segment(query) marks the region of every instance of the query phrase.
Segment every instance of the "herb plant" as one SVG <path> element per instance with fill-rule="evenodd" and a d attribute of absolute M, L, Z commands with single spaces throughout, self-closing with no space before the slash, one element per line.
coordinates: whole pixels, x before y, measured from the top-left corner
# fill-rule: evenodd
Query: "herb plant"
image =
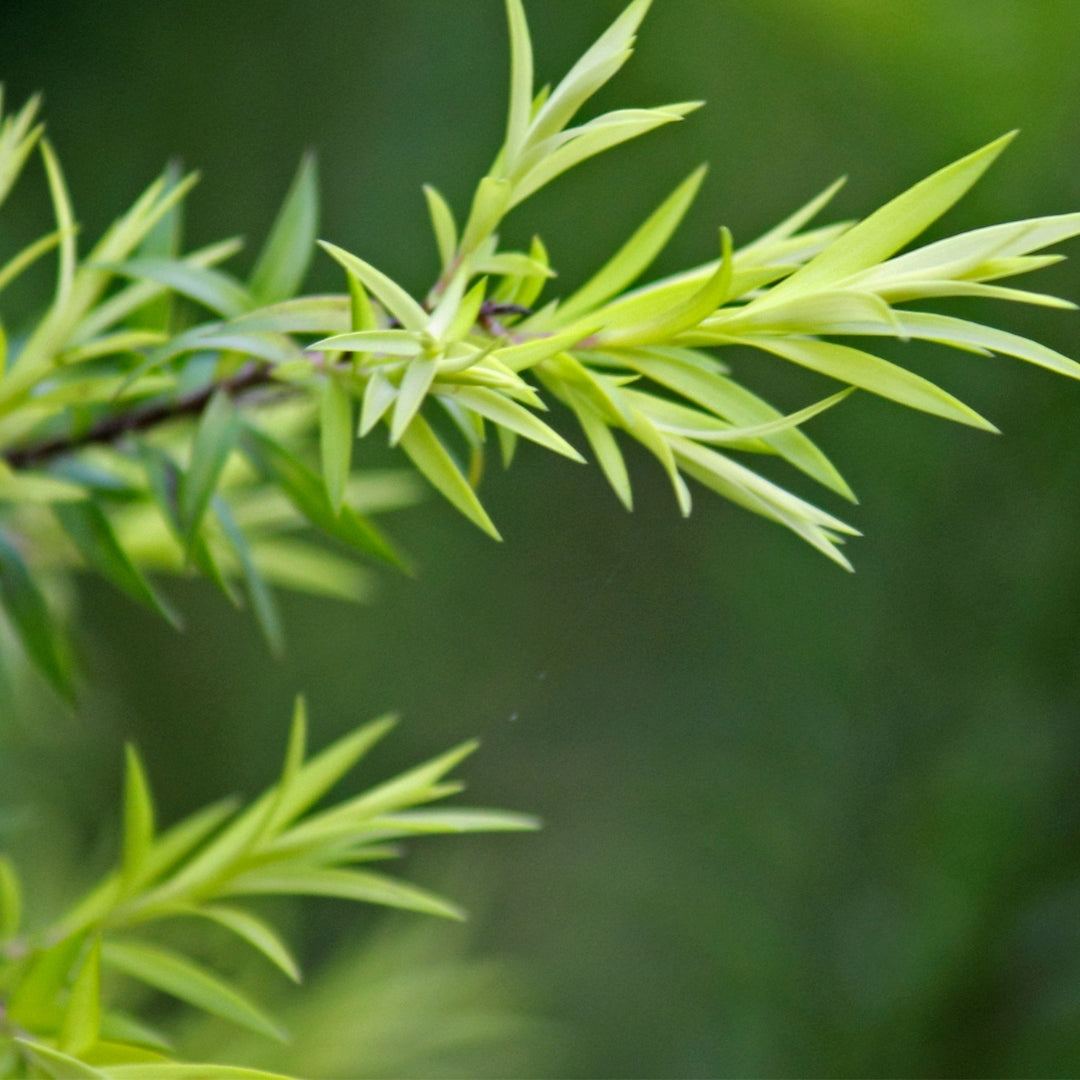
<path fill-rule="evenodd" d="M 80 677 L 71 657 L 69 579 L 89 570 L 176 625 L 182 621 L 159 581 L 176 574 L 206 576 L 232 604 L 248 604 L 273 651 L 284 645 L 273 588 L 294 588 L 358 599 L 371 560 L 407 569 L 407 558 L 372 520 L 378 510 L 413 500 L 415 472 L 475 525 L 499 538 L 478 493 L 492 435 L 508 468 L 522 439 L 579 462 L 588 450 L 625 508 L 634 500 L 620 442 L 638 441 L 668 475 L 680 513 L 692 510 L 690 480 L 786 528 L 847 570 L 842 544 L 856 529 L 754 470 L 755 456 L 777 457 L 843 499 L 855 498 L 839 471 L 802 428 L 859 389 L 974 428 L 994 425 L 941 387 L 870 350 L 866 338 L 936 343 L 982 355 L 1001 353 L 1077 378 L 1080 364 L 1036 342 L 987 325 L 909 305 L 966 296 L 1066 308 L 1070 302 L 999 283 L 1057 261 L 1043 250 L 1080 233 L 1080 213 L 989 226 L 903 250 L 965 194 L 1011 140 L 1009 134 L 933 173 L 858 223 L 811 225 L 840 185 L 835 183 L 765 235 L 741 246 L 721 227 L 713 261 L 644 285 L 638 284 L 689 209 L 705 170 L 688 175 L 595 274 L 571 295 L 547 299 L 555 273 L 539 237 L 526 252 L 501 248 L 498 229 L 508 213 L 577 163 L 691 114 L 700 102 L 615 110 L 584 121 L 578 115 L 627 60 L 650 0 L 634 0 L 556 86 L 537 89 L 522 0 L 505 0 L 512 53 L 506 137 L 461 221 L 433 186 L 424 191 L 442 271 L 425 296 L 413 296 L 362 256 L 318 240 L 344 274 L 341 294 L 308 296 L 300 289 L 318 237 L 317 165 L 306 157 L 247 279 L 223 268 L 240 245 L 230 240 L 185 253 L 180 209 L 196 178 L 167 169 L 82 257 L 77 219 L 58 158 L 38 124 L 36 99 L 4 117 L 0 129 L 0 203 L 34 157 L 42 161 L 56 227 L 0 266 L 0 291 L 45 256 L 57 259 L 55 294 L 40 317 L 6 312 L 0 336 L 0 582 L 9 666 L 26 661 L 74 706 Z M 515 813 L 429 806 L 461 789 L 448 775 L 473 747 L 469 743 L 343 803 L 314 807 L 391 725 L 379 719 L 308 758 L 304 702 L 297 701 L 280 781 L 244 808 L 225 800 L 159 833 L 149 783 L 134 747 L 128 750 L 121 849 L 114 871 L 52 921 L 23 896 L 15 866 L 0 858 L 0 1073 L 13 1076 L 142 1078 L 271 1075 L 237 1067 L 186 1063 L 167 1037 L 117 1003 L 115 985 L 129 979 L 272 1039 L 283 1032 L 257 1001 L 200 962 L 153 939 L 159 924 L 179 920 L 218 924 L 295 979 L 299 971 L 281 934 L 243 899 L 271 895 L 332 896 L 458 918 L 451 902 L 361 864 L 394 856 L 393 841 L 426 834 L 533 829 L 535 821 Z M 839 392 L 785 415 L 735 379 L 722 357 L 734 347 L 761 351 L 836 380 Z M 413 472 L 373 473 L 359 464 L 356 443 L 381 428 Z M 580 430 L 580 449 L 545 418 L 551 402 L 564 408 Z"/>

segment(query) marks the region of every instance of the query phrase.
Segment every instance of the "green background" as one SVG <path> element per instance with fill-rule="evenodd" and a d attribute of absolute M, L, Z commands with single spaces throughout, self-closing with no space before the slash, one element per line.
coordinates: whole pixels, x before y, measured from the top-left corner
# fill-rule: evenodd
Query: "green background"
<path fill-rule="evenodd" d="M 0 822 L 48 897 L 110 851 L 124 738 L 140 743 L 168 821 L 229 790 L 253 791 L 273 777 L 294 692 L 308 694 L 316 744 L 391 706 L 406 720 L 358 783 L 475 734 L 485 745 L 466 768 L 472 802 L 535 811 L 546 820 L 541 835 L 435 842 L 409 860 L 414 878 L 449 889 L 475 912 L 471 927 L 427 930 L 430 949 L 456 948 L 459 994 L 467 963 L 502 958 L 475 988 L 475 1016 L 510 1000 L 538 1023 L 491 1022 L 494 1049 L 412 1046 L 324 1066 L 341 1074 L 642 1076 L 811 1075 L 1076 1075 L 1080 1070 L 1080 550 L 1080 386 L 1013 362 L 914 345 L 899 354 L 993 420 L 1005 434 L 994 438 L 859 395 L 810 427 L 862 498 L 856 509 L 825 503 L 868 534 L 849 547 L 858 573 L 846 575 L 786 533 L 700 492 L 692 519 L 681 521 L 658 469 L 631 452 L 638 509 L 624 514 L 597 471 L 527 450 L 505 476 L 492 466 L 482 492 L 506 540 L 497 547 L 434 498 L 391 523 L 421 569 L 418 580 L 386 578 L 366 608 L 286 597 L 287 660 L 272 663 L 251 623 L 201 587 L 176 588 L 189 623 L 182 638 L 92 583 L 81 593 L 85 661 L 92 683 L 79 725 L 35 716 L 3 726 Z M 435 182 L 460 212 L 501 137 L 507 59 L 498 0 L 112 0 L 111 4 L 12 0 L 0 7 L 0 75 L 15 103 L 37 88 L 90 239 L 175 155 L 204 173 L 187 211 L 191 247 L 239 231 L 259 241 L 305 147 L 318 150 L 325 207 L 321 233 L 422 291 L 436 271 L 419 185 Z M 843 172 L 851 178 L 826 217 L 861 216 L 921 176 L 1016 126 L 1023 135 L 945 224 L 947 230 L 1080 208 L 1080 4 L 1066 0 L 656 0 L 632 61 L 596 107 L 707 98 L 707 110 L 579 169 L 514 213 L 509 236 L 544 235 L 564 289 L 583 279 L 699 160 L 712 164 L 704 192 L 657 269 L 663 273 L 712 256 L 718 223 L 745 243 Z M 556 79 L 619 9 L 619 3 L 532 0 L 539 77 Z M 386 931 L 387 919 L 316 901 L 291 924 L 312 964 L 333 960 L 336 935 Z M 966 311 L 1080 356 L 1080 320 L 1073 314 L 977 304 Z M 758 355 L 739 358 L 735 375 L 788 409 L 813 401 L 826 386 Z M 1043 272 L 1031 286 L 1080 299 L 1078 270 L 1070 263 Z M 339 289 L 334 267 L 321 258 L 309 282 Z M 44 207 L 26 196 L 26 223 Z"/>

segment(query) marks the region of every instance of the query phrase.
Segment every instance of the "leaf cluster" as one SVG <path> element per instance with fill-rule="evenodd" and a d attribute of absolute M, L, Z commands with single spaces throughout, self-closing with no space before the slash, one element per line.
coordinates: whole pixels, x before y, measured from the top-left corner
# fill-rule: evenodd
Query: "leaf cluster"
<path fill-rule="evenodd" d="M 147 938 L 159 924 L 177 920 L 213 923 L 243 941 L 295 982 L 300 980 L 299 968 L 278 932 L 253 908 L 236 900 L 273 896 L 330 896 L 460 920 L 462 911 L 446 899 L 367 866 L 400 855 L 399 842 L 420 836 L 534 829 L 535 819 L 505 812 L 428 805 L 460 792 L 463 785 L 447 776 L 476 746 L 469 742 L 355 796 L 321 810 L 311 809 L 394 726 L 392 716 L 372 721 L 306 760 L 306 708 L 298 699 L 280 780 L 244 808 L 231 799 L 214 804 L 162 832 L 157 831 L 151 789 L 136 750 L 128 747 L 121 854 L 117 866 L 55 923 L 33 933 L 23 933 L 21 891 L 14 865 L 0 858 L 0 1070 L 5 1076 L 100 1077 L 136 1080 L 189 1076 L 263 1076 L 268 1074 L 175 1062 L 169 1040 L 114 1003 L 116 977 L 135 982 L 268 1038 L 285 1039 L 284 1030 L 247 994 L 199 960 Z"/>
<path fill-rule="evenodd" d="M 195 178 L 166 170 L 83 258 L 77 253 L 77 223 L 57 157 L 43 136 L 34 99 L 0 127 L 0 199 L 37 149 L 44 164 L 57 227 L 0 267 L 0 289 L 51 250 L 58 254 L 55 294 L 43 316 L 0 345 L 0 601 L 30 660 L 66 698 L 74 694 L 70 652 L 41 582 L 84 565 L 175 623 L 179 617 L 148 574 L 187 572 L 209 577 L 233 603 L 248 602 L 273 648 L 283 638 L 271 587 L 283 584 L 356 599 L 366 590 L 367 574 L 349 555 L 404 566 L 406 561 L 368 514 L 415 498 L 407 475 L 372 477 L 357 460 L 357 445 L 379 426 L 434 489 L 491 537 L 499 534 L 477 493 L 492 432 L 508 467 L 522 438 L 577 462 L 585 458 L 545 417 L 553 400 L 568 409 L 620 502 L 631 508 L 633 496 L 621 440 L 640 443 L 668 475 L 682 514 L 692 509 L 690 480 L 786 527 L 845 568 L 842 542 L 858 530 L 754 469 L 753 457 L 777 457 L 843 499 L 855 496 L 837 468 L 804 431 L 805 424 L 858 389 L 986 431 L 994 425 L 949 392 L 862 344 L 868 338 L 934 342 L 980 355 L 1003 353 L 1075 378 L 1080 364 L 1038 343 L 974 321 L 908 308 L 911 302 L 959 295 L 1071 308 L 1055 297 L 998 284 L 1058 260 L 1038 251 L 1080 233 L 1080 213 L 989 226 L 902 252 L 977 181 L 1012 137 L 1007 135 L 924 179 L 860 222 L 809 227 L 839 186 L 834 184 L 765 235 L 741 247 L 721 228 L 716 260 L 659 281 L 637 284 L 685 215 L 705 175 L 702 168 L 687 177 L 592 278 L 568 297 L 540 300 L 555 273 L 539 237 L 527 251 L 503 250 L 497 230 L 507 213 L 580 161 L 688 115 L 699 103 L 615 110 L 579 123 L 578 114 L 629 58 L 650 0 L 634 0 L 555 87 L 534 88 L 532 45 L 521 0 L 506 0 L 511 46 L 510 96 L 505 139 L 460 228 L 447 201 L 431 186 L 424 190 L 443 269 L 428 295 L 417 299 L 368 261 L 335 244 L 319 242 L 345 273 L 346 293 L 298 296 L 317 236 L 318 204 L 315 161 L 306 157 L 251 273 L 242 279 L 223 267 L 240 245 L 233 239 L 183 254 L 180 206 Z M 837 381 L 839 392 L 785 415 L 734 378 L 719 354 L 731 346 L 754 349 Z"/>

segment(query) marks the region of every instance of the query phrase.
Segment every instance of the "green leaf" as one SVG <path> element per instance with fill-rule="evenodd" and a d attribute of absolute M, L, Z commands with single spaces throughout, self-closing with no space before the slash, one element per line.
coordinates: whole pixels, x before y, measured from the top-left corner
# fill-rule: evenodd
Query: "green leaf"
<path fill-rule="evenodd" d="M 299 287 L 312 258 L 318 226 L 319 207 L 317 167 L 314 154 L 305 155 L 253 270 L 249 283 L 250 293 L 257 302 L 265 304 L 287 299 L 293 296 Z"/>
<path fill-rule="evenodd" d="M 446 396 L 500 426 L 508 429 L 555 452 L 579 462 L 585 462 L 579 452 L 556 432 L 532 413 L 496 391 L 483 387 L 457 386 L 446 389 Z"/>
<path fill-rule="evenodd" d="M 61 992 L 68 985 L 70 973 L 85 944 L 85 935 L 81 932 L 66 936 L 47 948 L 38 948 L 32 953 L 28 967 L 23 970 L 6 1003 L 7 1014 L 11 1022 L 27 1030 L 38 1029 L 54 1030 L 62 1017 L 57 1003 Z"/>
<path fill-rule="evenodd" d="M 706 368 L 696 361 L 694 353 L 653 347 L 623 351 L 618 356 L 632 368 L 663 386 L 673 390 L 735 425 L 750 426 L 780 419 L 782 414 L 763 400 L 719 372 Z M 855 496 L 835 467 L 805 434 L 794 429 L 777 432 L 765 438 L 769 445 L 794 466 L 824 485 L 853 501 Z"/>
<path fill-rule="evenodd" d="M 532 111 L 533 59 L 530 36 L 524 9 L 520 0 L 505 0 L 511 51 L 511 76 L 507 128 L 503 152 L 505 163 L 512 168 L 524 146 Z"/>
<path fill-rule="evenodd" d="M 646 220 L 615 255 L 585 284 L 560 305 L 559 311 L 561 318 L 572 318 L 592 310 L 633 283 L 649 266 L 664 247 L 685 215 L 697 193 L 707 171 L 705 166 L 701 166 L 689 175 Z"/>
<path fill-rule="evenodd" d="M 730 298 L 733 276 L 732 237 L 727 228 L 720 228 L 722 256 L 716 268 L 701 286 L 684 299 L 648 320 L 606 328 L 597 333 L 596 340 L 599 345 L 643 345 L 668 342 L 678 334 L 696 327 Z"/>
<path fill-rule="evenodd" d="M 226 928 L 250 944 L 295 982 L 301 982 L 301 975 L 297 964 L 286 946 L 270 925 L 244 909 L 221 905 L 204 905 L 181 910 L 177 913 L 208 919 Z"/>
<path fill-rule="evenodd" d="M 0 291 L 1 291 L 40 258 L 47 253 L 65 238 L 67 234 L 61 230 L 57 230 L 42 237 L 23 248 L 0 268 Z"/>
<path fill-rule="evenodd" d="M 547 155 L 514 184 L 510 206 L 516 206 L 562 173 L 589 158 L 664 125 L 681 120 L 687 113 L 701 106 L 701 102 L 675 104 L 650 110 L 623 110 L 584 124 L 574 137 Z"/>
<path fill-rule="evenodd" d="M 125 746 L 127 764 L 125 784 L 124 829 L 122 875 L 129 888 L 144 881 L 147 858 L 154 839 L 155 815 L 150 787 L 137 751 L 131 743 Z"/>
<path fill-rule="evenodd" d="M 942 169 L 916 184 L 843 234 L 802 268 L 772 289 L 767 296 L 769 303 L 826 288 L 887 259 L 924 230 L 965 194 L 1015 136 L 1012 132 Z"/>
<path fill-rule="evenodd" d="M 467 518 L 496 540 L 501 540 L 500 535 L 473 490 L 453 459 L 423 417 L 416 415 L 401 437 L 399 444 L 425 478 Z"/>
<path fill-rule="evenodd" d="M 240 876 L 228 886 L 228 892 L 234 895 L 298 895 L 334 897 L 375 904 L 460 920 L 465 918 L 461 909 L 435 894 L 385 875 L 362 871 L 306 867 L 301 865 L 254 870 Z"/>
<path fill-rule="evenodd" d="M 153 281 L 194 300 L 213 312 L 226 318 L 236 318 L 255 307 L 250 294 L 230 275 L 209 267 L 203 267 L 177 260 L 147 257 L 121 262 L 95 261 L 95 267 L 138 280 Z"/>
<path fill-rule="evenodd" d="M 268 831 L 277 831 L 288 826 L 314 804 L 358 762 L 397 722 L 394 716 L 388 715 L 372 721 L 341 738 L 323 750 L 300 768 L 293 779 L 285 788 L 267 824 Z"/>
<path fill-rule="evenodd" d="M 19 931 L 22 911 L 22 893 L 19 878 L 13 863 L 6 857 L 0 854 L 0 943 L 14 938 Z"/>
<path fill-rule="evenodd" d="M 426 199 L 443 271 L 450 269 L 457 250 L 457 229 L 451 209 L 442 195 L 432 185 L 423 185 L 423 191 Z"/>
<path fill-rule="evenodd" d="M 428 316 L 423 307 L 395 282 L 365 261 L 337 246 L 320 240 L 318 244 L 347 271 L 356 277 L 384 306 L 401 324 L 406 330 L 421 331 L 427 327 Z"/>
<path fill-rule="evenodd" d="M 351 469 L 353 445 L 355 436 L 352 399 L 343 382 L 330 371 L 322 388 L 320 408 L 320 444 L 322 471 L 328 497 L 336 515 L 340 511 Z"/>
<path fill-rule="evenodd" d="M 396 398 L 398 389 L 381 369 L 376 368 L 370 376 L 364 391 L 359 428 L 360 437 L 367 435 L 385 414 Z"/>
<path fill-rule="evenodd" d="M 685 517 L 689 516 L 692 508 L 692 499 L 689 489 L 681 476 L 673 453 L 668 441 L 664 436 L 640 410 L 630 409 L 630 421 L 626 425 L 627 432 L 631 435 L 656 457 L 664 469 L 673 487 L 681 514 Z"/>
<path fill-rule="evenodd" d="M 223 537 L 237 559 L 256 620 L 273 655 L 278 658 L 284 654 L 284 635 L 280 616 L 275 599 L 258 565 L 245 536 L 222 496 L 216 496 L 213 501 L 214 513 L 221 525 Z"/>
<path fill-rule="evenodd" d="M 840 177 L 798 210 L 749 244 L 740 249 L 736 257 L 745 257 L 748 253 L 770 248 L 788 239 L 798 232 L 824 208 L 846 182 L 846 177 Z"/>
<path fill-rule="evenodd" d="M 77 259 L 74 215 L 65 181 L 58 161 L 48 140 L 42 138 L 40 147 L 46 170 L 50 192 L 60 240 L 60 255 L 55 302 L 56 309 L 64 309 L 71 299 Z"/>
<path fill-rule="evenodd" d="M 878 288 L 882 282 L 947 276 L 951 278 L 974 276 L 981 278 L 986 269 L 1025 256 L 1030 252 L 1070 238 L 1080 233 L 1080 212 L 1005 223 L 969 231 L 923 246 L 869 269 L 860 278 L 860 286 Z M 1014 272 L 1024 272 L 1019 264 Z"/>
<path fill-rule="evenodd" d="M 275 303 L 239 317 L 228 324 L 229 329 L 251 333 L 260 332 L 303 333 L 328 334 L 345 332 L 350 328 L 349 305 L 348 299 L 340 296 L 304 296 Z"/>
<path fill-rule="evenodd" d="M 390 424 L 390 443 L 395 446 L 400 440 L 405 430 L 417 415 L 438 372 L 438 363 L 437 358 L 422 356 L 411 361 L 406 368 L 394 403 Z"/>
<path fill-rule="evenodd" d="M 13 1041 L 17 1044 L 24 1055 L 45 1071 L 46 1075 L 56 1080 L 110 1080 L 110 1075 L 43 1043 L 15 1036 Z"/>
<path fill-rule="evenodd" d="M 175 611 L 153 588 L 122 547 L 108 518 L 95 501 L 83 500 L 53 504 L 53 511 L 65 532 L 74 543 L 87 565 L 133 599 L 157 612 L 179 630 L 182 622 Z"/>
<path fill-rule="evenodd" d="M 476 750 L 478 743 L 473 740 L 462 744 L 371 789 L 298 824 L 284 838 L 270 846 L 275 849 L 313 842 L 327 833 L 335 834 L 342 829 L 355 829 L 358 825 L 381 814 L 441 797 L 438 788 L 439 781 L 467 756 Z"/>
<path fill-rule="evenodd" d="M 784 525 L 840 566 L 851 571 L 851 565 L 838 549 L 838 533 L 856 534 L 855 530 L 723 455 L 690 441 L 672 437 L 671 444 L 681 468 L 689 475 L 732 502 Z"/>
<path fill-rule="evenodd" d="M 480 181 L 475 192 L 468 220 L 460 244 L 460 250 L 463 256 L 471 255 L 490 237 L 509 208 L 512 191 L 510 181 L 488 176 Z"/>
<path fill-rule="evenodd" d="M 101 946 L 100 939 L 95 939 L 84 960 L 73 984 L 68 1002 L 65 1008 L 60 1032 L 59 1045 L 64 1052 L 74 1055 L 82 1055 L 98 1040 L 101 1022 L 101 976 L 100 972 Z"/>
<path fill-rule="evenodd" d="M 402 836 L 440 834 L 463 834 L 477 832 L 534 831 L 541 827 L 539 818 L 499 810 L 455 809 L 411 810 L 398 813 L 381 815 L 374 824 L 379 838 L 392 838 Z"/>
<path fill-rule="evenodd" d="M 924 378 L 871 354 L 846 346 L 830 342 L 796 338 L 748 337 L 739 339 L 740 343 L 750 345 L 826 375 L 913 408 L 984 430 L 997 431 L 993 425 L 960 401 Z"/>
<path fill-rule="evenodd" d="M 283 1030 L 241 992 L 219 977 L 186 957 L 160 947 L 129 941 L 107 940 L 102 947 L 102 960 L 107 966 L 212 1014 L 259 1033 L 283 1041 L 287 1038 Z"/>
<path fill-rule="evenodd" d="M 379 322 L 369 296 L 363 284 L 355 274 L 347 270 L 346 274 L 349 290 L 349 308 L 350 320 L 347 328 L 354 331 L 373 330 L 378 328 Z"/>
<path fill-rule="evenodd" d="M 627 510 L 633 510 L 632 490 L 624 459 L 611 429 L 589 400 L 568 386 L 563 388 L 562 396 L 574 412 L 605 476 L 619 499 Z"/>
<path fill-rule="evenodd" d="M 237 810 L 238 802 L 230 797 L 207 806 L 170 828 L 158 838 L 148 854 L 144 871 L 144 878 L 148 883 L 158 879 L 184 858 L 217 829 Z"/>
<path fill-rule="evenodd" d="M 350 331 L 313 342 L 309 349 L 331 352 L 356 352 L 405 357 L 416 357 L 424 346 L 415 332 L 394 329 Z"/>
<path fill-rule="evenodd" d="M 649 8 L 651 0 L 634 0 L 629 5 L 575 64 L 544 102 L 533 121 L 531 133 L 532 139 L 541 139 L 560 131 L 588 99 L 616 73 L 631 55 L 635 33 Z"/>
<path fill-rule="evenodd" d="M 601 323 L 595 322 L 589 324 L 580 324 L 556 333 L 542 335 L 496 349 L 491 355 L 515 373 L 534 366 L 544 360 L 583 342 L 600 328 Z"/>
<path fill-rule="evenodd" d="M 940 342 L 963 348 L 981 348 L 1020 359 L 1072 378 L 1080 378 L 1080 364 L 1058 352 L 1021 336 L 953 317 L 923 312 L 897 311 L 898 325 L 908 337 Z"/>
<path fill-rule="evenodd" d="M 239 431 L 239 420 L 232 402 L 227 392 L 220 388 L 211 399 L 201 418 L 192 443 L 191 461 L 182 481 L 180 493 L 180 512 L 189 546 L 198 533 L 207 509 L 219 483 L 225 464 L 235 445 Z"/>
<path fill-rule="evenodd" d="M 119 323 L 132 317 L 134 313 L 143 309 L 150 302 L 163 296 L 168 290 L 165 285 L 150 280 L 141 280 L 120 290 L 88 311 L 70 333 L 67 344 L 71 346 L 81 345 Z M 184 256 L 180 261 L 184 264 L 201 267 L 213 266 L 227 259 L 242 248 L 242 241 L 234 238 L 213 244 Z M 176 204 L 166 212 L 171 213 Z"/>
<path fill-rule="evenodd" d="M 74 703 L 74 689 L 70 663 L 65 646 L 46 604 L 44 597 L 26 566 L 17 547 L 0 531 L 0 598 L 13 626 L 31 661 L 63 699 L 70 703 Z"/>
<path fill-rule="evenodd" d="M 375 528 L 346 504 L 336 514 L 330 502 L 322 479 L 275 440 L 249 423 L 242 431 L 241 442 L 245 453 L 259 472 L 278 486 L 293 505 L 312 525 L 356 549 L 403 569 L 403 560 Z"/>
<path fill-rule="evenodd" d="M 109 1066 L 106 1080 L 211 1080 L 286 1080 L 296 1080 L 285 1075 L 249 1068 L 219 1064 L 205 1064 L 162 1062 L 116 1065 Z"/>

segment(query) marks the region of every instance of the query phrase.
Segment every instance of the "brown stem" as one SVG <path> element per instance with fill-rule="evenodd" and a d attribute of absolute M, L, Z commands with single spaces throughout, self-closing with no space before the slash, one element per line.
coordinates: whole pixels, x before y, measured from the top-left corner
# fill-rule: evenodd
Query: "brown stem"
<path fill-rule="evenodd" d="M 129 410 L 105 417 L 76 435 L 58 436 L 0 452 L 0 457 L 14 468 L 33 467 L 91 445 L 112 443 L 129 434 L 147 430 L 171 419 L 201 414 L 217 391 L 221 390 L 232 397 L 271 382 L 271 366 L 264 363 L 249 363 L 230 377 L 167 400 L 159 400 Z"/>

